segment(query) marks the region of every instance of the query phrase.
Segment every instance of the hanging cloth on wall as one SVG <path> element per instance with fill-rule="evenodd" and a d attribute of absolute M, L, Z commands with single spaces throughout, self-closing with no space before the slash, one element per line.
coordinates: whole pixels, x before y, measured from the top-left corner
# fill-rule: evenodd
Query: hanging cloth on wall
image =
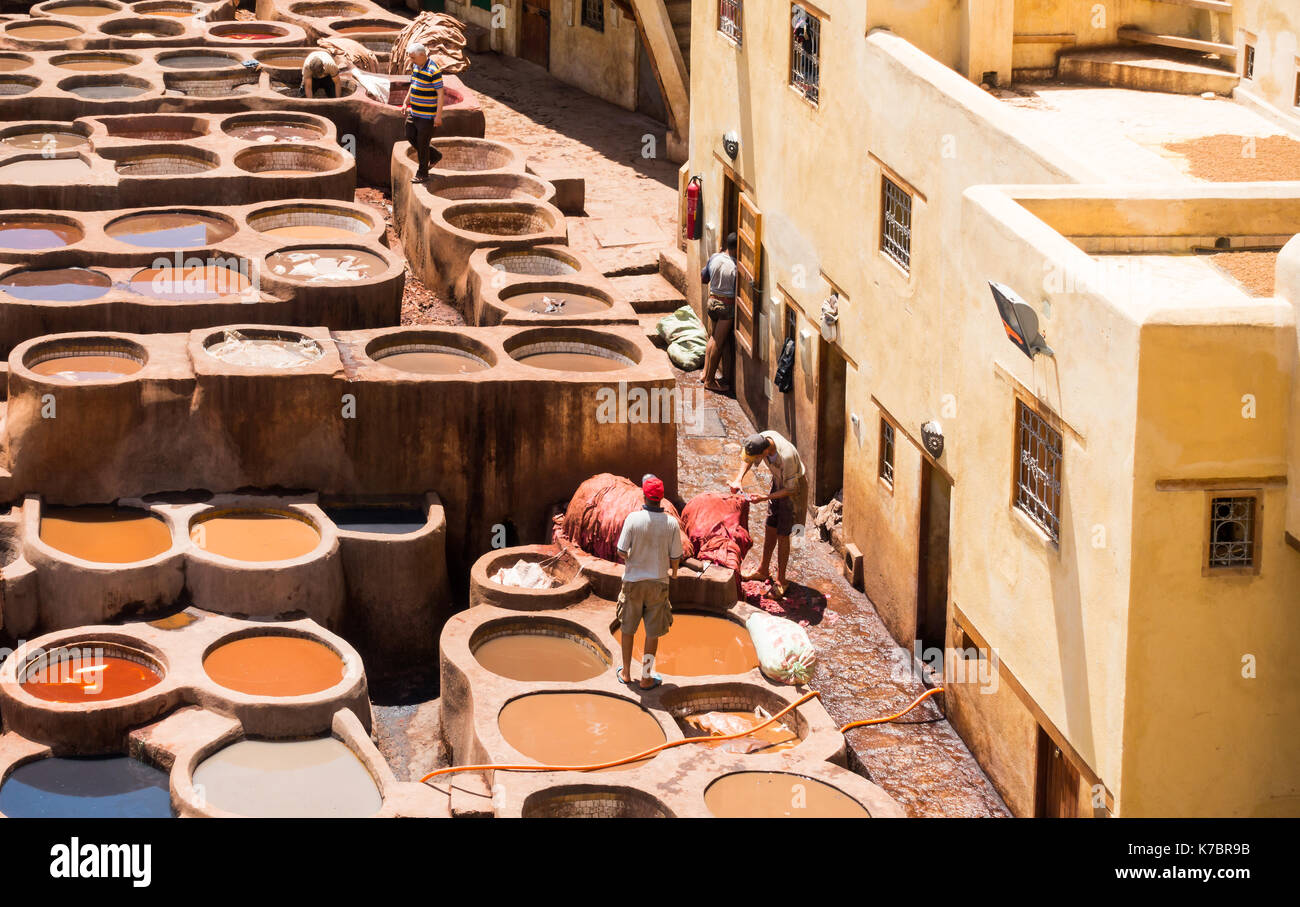
<path fill-rule="evenodd" d="M 795 353 L 795 341 L 792 336 L 786 340 L 779 358 L 774 378 L 774 386 L 783 393 L 789 393 L 793 388 L 793 377 Z"/>

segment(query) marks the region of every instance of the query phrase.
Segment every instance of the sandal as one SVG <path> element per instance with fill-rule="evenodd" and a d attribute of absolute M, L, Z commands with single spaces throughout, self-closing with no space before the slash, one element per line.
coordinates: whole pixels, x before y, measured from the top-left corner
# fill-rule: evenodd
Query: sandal
<path fill-rule="evenodd" d="M 663 677 L 659 674 L 651 674 L 651 680 L 653 681 L 649 687 L 643 686 L 638 684 L 638 689 L 645 691 L 649 691 L 663 684 Z"/>
<path fill-rule="evenodd" d="M 630 682 L 623 677 L 623 670 L 621 666 L 616 666 L 615 671 L 616 680 L 621 684 L 626 685 L 630 685 Z"/>

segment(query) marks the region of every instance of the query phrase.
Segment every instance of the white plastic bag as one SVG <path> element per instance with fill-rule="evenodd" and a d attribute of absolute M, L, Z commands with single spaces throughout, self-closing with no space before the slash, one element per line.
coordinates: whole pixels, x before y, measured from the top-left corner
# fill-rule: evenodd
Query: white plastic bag
<path fill-rule="evenodd" d="M 555 581 L 537 562 L 521 560 L 511 567 L 499 569 L 492 577 L 493 582 L 502 585 L 522 588 L 539 589 L 550 589 L 556 585 Z"/>
<path fill-rule="evenodd" d="M 806 684 L 811 681 L 816 661 L 815 650 L 804 629 L 794 622 L 762 612 L 754 612 L 745 623 L 751 637 L 764 675 L 775 682 L 795 684 Z"/>

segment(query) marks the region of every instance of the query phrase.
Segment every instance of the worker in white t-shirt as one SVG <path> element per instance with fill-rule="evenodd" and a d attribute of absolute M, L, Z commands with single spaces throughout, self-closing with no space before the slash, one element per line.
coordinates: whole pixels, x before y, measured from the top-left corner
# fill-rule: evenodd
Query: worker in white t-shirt
<path fill-rule="evenodd" d="M 616 608 L 616 618 L 621 634 L 622 665 L 615 671 L 620 683 L 631 684 L 630 668 L 637 625 L 645 623 L 644 653 L 639 684 L 641 689 L 650 689 L 662 683 L 662 677 L 653 671 L 659 638 L 668 632 L 672 623 L 669 589 L 670 579 L 675 578 L 683 552 L 679 522 L 662 508 L 664 489 L 662 481 L 653 475 L 647 475 L 642 479 L 643 509 L 629 515 L 623 525 L 617 547 L 625 563 L 624 576 Z"/>
<path fill-rule="evenodd" d="M 807 506 L 807 483 L 805 466 L 795 446 L 778 432 L 765 431 L 748 437 L 743 446 L 743 467 L 729 484 L 732 492 L 739 492 L 745 477 L 756 464 L 765 462 L 772 477 L 771 490 L 768 495 L 746 495 L 751 504 L 768 500 L 769 506 L 761 564 L 757 572 L 743 578 L 747 580 L 770 580 L 769 568 L 773 552 L 777 548 L 776 592 L 784 596 L 787 586 L 786 571 L 790 550 L 790 539 L 795 525 L 803 526 Z"/>
<path fill-rule="evenodd" d="M 327 51 L 319 49 L 309 54 L 304 60 L 302 67 L 302 83 L 305 98 L 336 98 L 342 95 L 338 65 L 333 56 Z"/>

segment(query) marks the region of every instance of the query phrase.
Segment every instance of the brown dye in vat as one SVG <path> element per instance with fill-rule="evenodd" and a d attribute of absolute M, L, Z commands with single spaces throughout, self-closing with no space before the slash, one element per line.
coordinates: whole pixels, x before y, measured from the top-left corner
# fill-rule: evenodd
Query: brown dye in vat
<path fill-rule="evenodd" d="M 678 722 L 687 737 L 729 736 L 733 734 L 747 732 L 766 721 L 770 716 L 744 711 L 715 711 L 685 716 Z M 768 754 L 791 749 L 801 742 L 799 736 L 793 732 L 780 720 L 739 739 L 702 744 L 726 752 L 740 754 L 757 753 Z"/>
<path fill-rule="evenodd" d="M 115 378 L 136 373 L 142 368 L 142 364 L 132 359 L 119 356 L 105 355 L 70 355 L 46 359 L 30 367 L 31 371 L 39 375 L 72 382 L 109 379 Z"/>
<path fill-rule="evenodd" d="M 852 798 L 832 786 L 799 775 L 777 772 L 740 772 L 725 776 L 711 783 L 705 792 L 705 803 L 714 816 L 722 818 L 870 818 L 868 811 Z"/>
<path fill-rule="evenodd" d="M 522 356 L 517 360 L 530 366 L 550 370 L 576 372 L 603 372 L 623 370 L 631 366 L 627 363 L 595 354 L 570 352 L 545 352 Z"/>
<path fill-rule="evenodd" d="M 67 703 L 82 703 L 116 699 L 134 695 L 155 686 L 162 679 L 151 667 L 131 659 L 97 652 L 92 645 L 82 648 L 72 647 L 51 652 L 45 665 L 29 673 L 21 685 L 24 691 L 43 701 Z"/>
<path fill-rule="evenodd" d="M 144 269 L 132 276 L 129 286 L 133 292 L 150 297 L 180 301 L 210 299 L 226 295 L 239 294 L 249 289 L 251 282 L 245 275 L 234 269 L 211 265 L 178 268 L 170 267 Z"/>
<path fill-rule="evenodd" d="M 79 241 L 83 236 L 77 228 L 63 223 L 26 220 L 6 221 L 0 218 L 0 247 L 12 249 L 34 250 L 63 247 Z"/>
<path fill-rule="evenodd" d="M 300 240 L 344 240 L 355 239 L 358 233 L 344 228 L 314 225 L 294 225 L 274 228 L 262 231 L 263 235 L 283 237 Z"/>
<path fill-rule="evenodd" d="M 599 675 L 608 669 L 608 664 L 590 647 L 570 637 L 545 634 L 521 632 L 501 635 L 487 640 L 473 650 L 474 657 L 484 668 L 497 675 L 518 681 L 539 681 L 572 682 L 587 680 Z"/>
<path fill-rule="evenodd" d="M 300 69 L 306 57 L 307 52 L 266 53 L 260 56 L 259 60 L 264 66 L 285 68 Z"/>
<path fill-rule="evenodd" d="M 333 29 L 336 34 L 386 34 L 395 33 L 400 30 L 395 27 L 375 25 L 356 25 Z"/>
<path fill-rule="evenodd" d="M 191 54 L 175 54 L 158 60 L 159 65 L 169 69 L 219 69 L 232 68 L 239 65 L 239 60 L 217 54 L 195 53 Z"/>
<path fill-rule="evenodd" d="M 609 304 L 600 298 L 560 291 L 532 292 L 518 294 L 502 299 L 503 303 L 511 307 L 535 314 L 571 315 L 583 315 L 604 312 L 610 308 Z"/>
<path fill-rule="evenodd" d="M 220 646 L 204 657 L 203 666 L 208 676 L 225 688 L 252 695 L 275 697 L 301 696 L 326 690 L 338 684 L 344 677 L 344 662 L 334 651 L 316 641 L 304 638 L 280 635 L 263 635 L 241 638 Z"/>
<path fill-rule="evenodd" d="M 12 27 L 6 30 L 6 34 L 16 39 L 25 40 L 41 41 L 64 40 L 81 34 L 80 30 L 71 26 L 54 23 L 50 24 L 25 24 Z"/>
<path fill-rule="evenodd" d="M 191 539 L 199 548 L 214 554 L 241 561 L 260 562 L 294 559 L 310 553 L 320 543 L 320 534 L 306 521 L 275 513 L 246 511 L 228 513 L 203 520 L 193 525 L 190 531 Z"/>
<path fill-rule="evenodd" d="M 62 151 L 88 144 L 88 138 L 77 133 L 45 130 L 16 133 L 0 140 L 5 145 L 21 149 Z"/>
<path fill-rule="evenodd" d="M 38 301 L 75 302 L 99 298 L 108 292 L 112 284 L 107 275 L 84 268 L 62 268 L 19 271 L 0 278 L 0 291 L 17 298 Z"/>
<path fill-rule="evenodd" d="M 130 245 L 152 248 L 189 248 L 218 242 L 231 236 L 235 231 L 235 226 L 222 219 L 214 216 L 187 212 L 167 212 L 163 213 L 129 216 L 109 224 L 106 231 L 109 236 Z"/>
<path fill-rule="evenodd" d="M 267 257 L 266 263 L 273 274 L 287 279 L 310 284 L 324 282 L 352 282 L 364 280 L 381 273 L 387 269 L 387 263 L 379 256 L 361 250 L 320 248 L 316 249 L 298 249 L 274 253 Z"/>
<path fill-rule="evenodd" d="M 104 56 L 87 56 L 64 59 L 55 64 L 58 68 L 74 71 L 87 72 L 102 72 L 122 70 L 135 65 L 132 61 L 118 57 Z"/>
<path fill-rule="evenodd" d="M 148 11 L 148 15 L 181 18 L 189 18 L 197 15 L 197 10 L 189 8 L 165 8 L 163 9 L 156 9 Z"/>
<path fill-rule="evenodd" d="M 151 89 L 147 86 L 141 86 L 129 84 L 89 84 L 66 89 L 70 93 L 89 99 L 110 99 L 135 97 Z"/>
<path fill-rule="evenodd" d="M 550 765 L 586 765 L 603 763 L 637 754 L 665 742 L 666 736 L 656 720 L 632 701 L 611 696 L 589 693 L 547 693 L 526 695 L 511 701 L 499 712 L 498 723 L 504 739 L 519 752 L 541 764 Z M 611 769 L 623 770 L 642 764 L 647 760 Z"/>
<path fill-rule="evenodd" d="M 99 563 L 133 563 L 146 560 L 167 552 L 172 546 L 171 533 L 166 523 L 147 512 L 125 508 L 103 507 L 80 507 L 76 508 L 49 508 L 42 515 L 39 532 L 41 541 L 55 549 L 81 559 Z"/>
<path fill-rule="evenodd" d="M 52 159 L 26 160 L 0 166 L 0 182 L 8 182 L 33 185 L 42 184 L 75 183 L 84 180 L 90 173 L 90 165 L 79 158 L 56 158 Z"/>
<path fill-rule="evenodd" d="M 681 676 L 696 676 L 745 673 L 758 665 L 758 658 L 747 631 L 743 626 L 725 618 L 691 614 L 675 614 L 668 634 L 660 639 L 656 661 L 656 671 Z M 638 629 L 634 644 L 634 660 L 639 662 L 643 654 L 644 630 Z"/>
<path fill-rule="evenodd" d="M 14 72 L 27 69 L 31 64 L 27 61 L 20 58 L 12 57 L 0 57 L 0 72 Z"/>
<path fill-rule="evenodd" d="M 55 10 L 50 10 L 60 15 L 65 15 L 91 17 L 98 17 L 110 15 L 119 11 L 113 7 L 96 4 L 79 4 L 59 7 Z"/>
<path fill-rule="evenodd" d="M 457 353 L 432 350 L 396 353 L 383 356 L 378 360 L 384 365 L 398 370 L 422 374 L 467 374 L 485 370 L 488 366 L 482 360 Z"/>
<path fill-rule="evenodd" d="M 312 141 L 322 137 L 324 132 L 316 127 L 281 123 L 257 123 L 229 128 L 226 133 L 241 140 L 264 142 L 284 140 L 293 141 Z"/>

